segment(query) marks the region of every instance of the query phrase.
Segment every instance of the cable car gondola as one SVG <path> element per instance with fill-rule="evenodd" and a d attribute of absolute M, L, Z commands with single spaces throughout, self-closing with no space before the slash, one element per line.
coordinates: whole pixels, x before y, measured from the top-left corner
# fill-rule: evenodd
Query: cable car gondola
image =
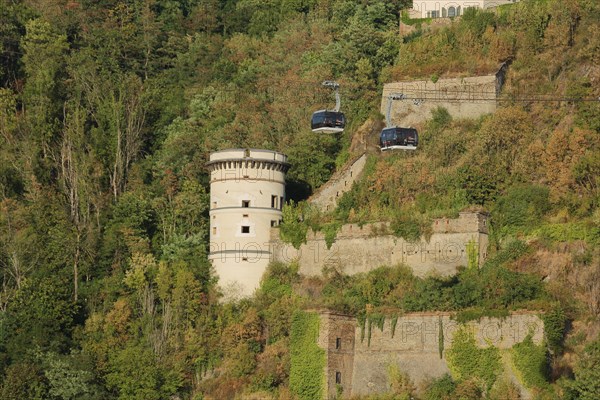
<path fill-rule="evenodd" d="M 392 127 L 390 128 L 384 128 L 380 135 L 380 145 L 381 151 L 392 150 L 416 150 L 418 143 L 418 135 L 417 130 L 413 128 Z"/>
<path fill-rule="evenodd" d="M 334 133 L 338 133 L 343 132 L 345 125 L 345 117 L 343 113 L 339 111 L 341 103 L 339 92 L 339 83 L 332 81 L 325 81 L 321 84 L 324 86 L 331 87 L 335 90 L 336 102 L 336 106 L 334 110 L 320 110 L 313 113 L 311 121 L 311 128 L 313 132 Z"/>
<path fill-rule="evenodd" d="M 405 128 L 396 126 L 392 126 L 391 119 L 391 105 L 393 100 L 402 100 L 406 98 L 403 94 L 391 94 L 388 98 L 386 117 L 386 128 L 383 129 L 380 134 L 380 147 L 381 151 L 394 150 L 416 150 L 418 145 L 418 133 L 416 129 L 412 128 Z"/>
<path fill-rule="evenodd" d="M 313 113 L 311 121 L 311 128 L 313 132 L 336 133 L 343 132 L 345 125 L 345 115 L 341 112 L 337 112 L 329 110 L 320 110 Z"/>

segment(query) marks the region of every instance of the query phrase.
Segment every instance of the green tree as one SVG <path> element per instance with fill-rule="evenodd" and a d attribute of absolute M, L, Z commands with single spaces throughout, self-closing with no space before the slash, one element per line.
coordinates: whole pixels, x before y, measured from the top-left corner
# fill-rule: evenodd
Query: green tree
<path fill-rule="evenodd" d="M 590 400 L 598 398 L 600 395 L 600 338 L 587 345 L 580 359 L 576 364 L 574 369 L 575 379 L 573 383 L 573 387 L 577 394 L 579 399 L 586 400 Z"/>
<path fill-rule="evenodd" d="M 35 133 L 35 141 L 45 160 L 50 154 L 50 146 L 58 129 L 61 112 L 61 101 L 64 95 L 64 89 L 61 84 L 65 68 L 65 58 L 68 47 L 66 35 L 58 32 L 47 22 L 41 19 L 32 19 L 26 25 L 26 34 L 23 38 L 22 44 L 24 52 L 23 61 L 27 80 L 23 95 L 24 106 L 27 111 L 27 116 L 30 130 Z"/>
<path fill-rule="evenodd" d="M 47 379 L 49 388 L 48 393 L 53 398 L 65 400 L 84 399 L 100 399 L 100 393 L 94 381 L 94 376 L 90 370 L 84 368 L 88 365 L 82 364 L 83 358 L 74 354 L 68 356 L 64 356 L 51 352 L 37 354 L 37 359 L 40 361 L 43 368 L 45 378 Z"/>
<path fill-rule="evenodd" d="M 157 400 L 167 398 L 175 394 L 182 384 L 182 377 L 179 371 L 167 369 L 161 365 L 149 349 L 141 344 L 130 344 L 123 349 L 113 352 L 109 358 L 109 372 L 106 376 L 106 382 L 108 387 L 117 391 L 119 400 Z"/>
<path fill-rule="evenodd" d="M 42 372 L 38 365 L 28 362 L 16 362 L 9 366 L 6 371 L 5 375 L 0 383 L 0 395 L 2 399 L 11 400 L 19 400 L 23 399 L 40 400 L 48 398 L 48 391 L 47 382 L 44 381 Z"/>
<path fill-rule="evenodd" d="M 78 310 L 77 306 L 72 303 L 68 285 L 53 277 L 49 276 L 44 278 L 26 280 L 16 292 L 2 319 L 2 326 L 5 332 L 1 337 L 0 348 L 5 348 L 8 356 L 15 361 L 27 359 L 27 352 L 33 347 L 38 347 L 43 351 L 63 352 L 71 345 L 71 334 L 74 327 L 74 318 Z"/>

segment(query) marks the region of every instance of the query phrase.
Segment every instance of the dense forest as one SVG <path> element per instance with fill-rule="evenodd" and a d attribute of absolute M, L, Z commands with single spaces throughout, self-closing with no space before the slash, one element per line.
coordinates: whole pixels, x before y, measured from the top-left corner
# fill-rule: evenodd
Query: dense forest
<path fill-rule="evenodd" d="M 291 322 L 304 307 L 317 305 L 355 314 L 364 322 L 382 319 L 390 308 L 403 311 L 448 310 L 466 320 L 525 308 L 545 312 L 546 340 L 541 348 L 524 343 L 520 351 L 525 379 L 539 399 L 597 399 L 600 389 L 600 103 L 586 100 L 600 97 L 600 5 L 594 0 L 528 0 L 491 12 L 472 10 L 443 27 L 409 19 L 402 11 L 411 5 L 409 0 L 0 0 L 0 399 L 306 399 L 290 382 Z M 492 212 L 490 257 L 481 269 L 465 267 L 455 278 L 416 278 L 405 266 L 383 266 L 371 273 L 348 277 L 331 270 L 318 279 L 299 276 L 296 265 L 272 264 L 253 298 L 224 303 L 208 259 L 208 178 L 204 165 L 211 151 L 232 147 L 276 149 L 289 155 L 288 196 L 295 201 L 285 207 L 282 236 L 301 244 L 307 229 L 324 230 L 332 241 L 342 222 L 388 221 L 396 235 L 411 239 L 426 235 L 431 219 L 473 209 Z M 377 141 L 382 84 L 408 78 L 432 79 L 488 73 L 504 61 L 511 61 L 504 96 L 497 113 L 475 120 L 455 120 L 440 106 L 420 129 L 421 145 L 416 154 L 370 154 L 364 177 L 340 200 L 338 208 L 325 215 L 302 201 L 356 154 L 356 140 Z M 481 380 L 448 375 L 418 392 L 426 399 L 519 399 L 510 383 L 481 384 Z M 349 122 L 343 135 L 314 135 L 309 126 L 311 112 L 332 104 L 332 94 L 319 82 L 332 78 L 341 84 L 342 108 Z M 387 399 L 417 397 L 411 385 L 397 385 Z M 414 26 L 412 34 L 399 36 L 399 21 Z"/>

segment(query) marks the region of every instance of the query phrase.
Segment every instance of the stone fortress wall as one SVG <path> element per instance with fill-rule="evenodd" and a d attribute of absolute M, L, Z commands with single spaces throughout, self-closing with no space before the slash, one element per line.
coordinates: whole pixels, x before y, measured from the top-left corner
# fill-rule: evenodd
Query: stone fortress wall
<path fill-rule="evenodd" d="M 455 219 L 436 219 L 432 225 L 432 234 L 429 239 L 423 238 L 418 242 L 412 243 L 391 234 L 387 223 L 367 224 L 361 227 L 357 224 L 348 224 L 341 227 L 332 246 L 328 250 L 323 233 L 308 232 L 306 243 L 298 249 L 280 240 L 278 229 L 273 229 L 269 249 L 274 261 L 289 262 L 297 259 L 300 267 L 299 272 L 304 275 L 315 276 L 321 275 L 324 268 L 334 268 L 343 273 L 350 275 L 367 272 L 385 265 L 390 266 L 402 263 L 410 267 L 415 275 L 422 277 L 432 273 L 447 276 L 454 275 L 459 267 L 468 265 L 467 247 L 469 243 L 477 249 L 481 265 L 486 258 L 488 243 L 488 214 L 472 212 L 463 212 Z"/>
<path fill-rule="evenodd" d="M 430 80 L 417 80 L 393 82 L 384 85 L 381 106 L 381 114 L 386 115 L 388 96 L 393 93 L 406 95 L 407 99 L 392 101 L 391 118 L 393 124 L 403 127 L 409 127 L 422 124 L 431 118 L 431 111 L 438 107 L 445 107 L 452 117 L 457 119 L 468 118 L 477 118 L 483 115 L 494 113 L 497 107 L 497 100 L 505 80 L 508 64 L 504 62 L 495 74 L 471 77 L 438 79 L 435 83 Z"/>
<path fill-rule="evenodd" d="M 308 201 L 324 211 L 330 211 L 336 208 L 337 200 L 346 192 L 350 190 L 354 182 L 358 180 L 361 176 L 367 160 L 367 154 L 365 152 L 338 173 L 334 174 L 328 182 L 323 185 L 312 195 Z"/>
<path fill-rule="evenodd" d="M 438 378 L 449 372 L 445 352 L 451 347 L 454 334 L 459 327 L 458 323 L 452 319 L 450 313 L 411 313 L 398 317 L 393 330 L 391 320 L 385 319 L 382 330 L 372 325 L 369 341 L 365 332 L 362 339 L 361 328 L 355 318 L 345 315 L 327 311 L 319 312 L 321 322 L 318 345 L 326 351 L 326 365 L 324 373 L 326 378 L 326 399 L 335 398 L 338 384 L 343 390 L 343 397 L 362 396 L 387 392 L 390 386 L 390 367 L 394 366 L 401 372 L 407 374 L 415 386 L 434 378 Z M 479 321 L 472 321 L 466 324 L 474 334 L 478 346 L 484 348 L 492 345 L 502 350 L 509 349 L 516 344 L 522 342 L 528 334 L 532 334 L 533 343 L 540 344 L 543 339 L 543 321 L 533 312 L 519 312 L 504 318 L 483 318 Z"/>

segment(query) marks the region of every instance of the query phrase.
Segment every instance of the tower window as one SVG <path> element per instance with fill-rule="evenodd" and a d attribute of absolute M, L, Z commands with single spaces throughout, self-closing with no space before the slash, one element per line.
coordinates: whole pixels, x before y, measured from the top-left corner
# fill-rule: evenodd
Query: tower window
<path fill-rule="evenodd" d="M 242 200 L 242 207 L 245 208 L 249 208 L 250 206 L 250 200 Z"/>
<path fill-rule="evenodd" d="M 337 337 L 339 338 L 336 338 L 336 349 L 340 349 L 341 347 L 341 338 Z"/>
<path fill-rule="evenodd" d="M 282 195 L 280 198 L 280 202 L 279 209 L 281 210 L 283 208 L 284 202 L 284 198 Z"/>
<path fill-rule="evenodd" d="M 276 195 L 272 195 L 271 198 L 271 208 L 277 208 L 277 197 Z"/>
<path fill-rule="evenodd" d="M 337 371 L 336 370 L 335 377 L 335 383 L 337 384 L 341 384 L 341 372 Z"/>
<path fill-rule="evenodd" d="M 243 218 L 248 218 L 249 216 L 249 214 L 243 214 Z"/>
<path fill-rule="evenodd" d="M 273 227 L 277 226 L 277 221 L 275 220 L 271 220 L 271 227 Z"/>
<path fill-rule="evenodd" d="M 241 233 L 250 233 L 250 226 L 242 226 L 241 229 Z"/>

